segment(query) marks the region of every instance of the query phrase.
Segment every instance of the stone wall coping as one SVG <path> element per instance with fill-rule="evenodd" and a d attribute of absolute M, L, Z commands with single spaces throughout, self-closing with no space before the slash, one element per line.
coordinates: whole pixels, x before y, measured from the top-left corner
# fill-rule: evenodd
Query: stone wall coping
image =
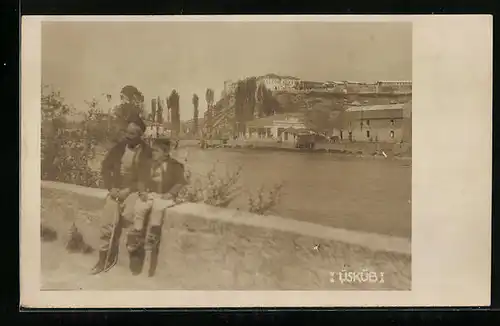
<path fill-rule="evenodd" d="M 200 203 L 183 203 L 168 209 L 178 214 L 195 216 L 211 220 L 221 221 L 227 223 L 270 229 L 285 232 L 328 240 L 331 240 L 364 247 L 373 251 L 380 251 L 411 255 L 411 240 L 407 238 L 335 228 L 318 224 L 270 215 L 259 215 L 235 209 L 220 208 Z M 42 188 L 70 192 L 79 195 L 103 199 L 107 196 L 107 190 L 86 187 L 64 183 L 48 181 L 41 181 Z"/>

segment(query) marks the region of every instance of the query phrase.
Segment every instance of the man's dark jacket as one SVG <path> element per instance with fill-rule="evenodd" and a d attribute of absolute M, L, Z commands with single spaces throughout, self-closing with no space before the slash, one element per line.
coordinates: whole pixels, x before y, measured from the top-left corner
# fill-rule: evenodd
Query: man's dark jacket
<path fill-rule="evenodd" d="M 141 148 L 131 174 L 129 177 L 121 176 L 121 161 L 127 145 L 125 141 L 120 142 L 110 149 L 102 163 L 102 168 L 101 172 L 105 187 L 109 190 L 113 188 L 117 188 L 121 189 L 126 188 L 130 188 L 132 192 L 138 191 L 140 192 L 148 190 L 148 186 L 150 182 L 152 158 L 152 151 L 149 145 L 142 141 L 140 143 Z"/>

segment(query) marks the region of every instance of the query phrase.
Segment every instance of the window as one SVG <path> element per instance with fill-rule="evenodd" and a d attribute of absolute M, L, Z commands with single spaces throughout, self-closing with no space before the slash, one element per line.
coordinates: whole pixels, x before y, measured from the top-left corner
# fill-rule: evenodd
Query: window
<path fill-rule="evenodd" d="M 394 120 L 391 119 L 390 122 L 390 123 L 393 127 L 395 123 Z"/>
<path fill-rule="evenodd" d="M 370 138 L 370 132 L 368 129 L 366 132 L 366 137 L 369 138 Z"/>
<path fill-rule="evenodd" d="M 366 120 L 366 125 L 369 126 L 370 126 L 370 120 Z"/>
<path fill-rule="evenodd" d="M 390 131 L 390 138 L 393 139 L 394 137 L 394 131 Z"/>

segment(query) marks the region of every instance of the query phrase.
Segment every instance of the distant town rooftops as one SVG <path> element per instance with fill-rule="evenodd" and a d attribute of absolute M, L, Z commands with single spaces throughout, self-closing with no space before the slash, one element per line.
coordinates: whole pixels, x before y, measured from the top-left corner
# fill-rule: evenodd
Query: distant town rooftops
<path fill-rule="evenodd" d="M 400 103 L 398 104 L 378 105 L 362 106 L 356 105 L 358 106 L 352 106 L 347 109 L 346 108 L 346 112 L 359 112 L 364 111 L 362 112 L 369 111 L 373 111 L 394 110 L 400 110 L 404 109 L 406 104 L 404 103 Z"/>
<path fill-rule="evenodd" d="M 382 80 L 378 81 L 378 83 L 412 83 L 412 81 L 410 80 Z"/>
<path fill-rule="evenodd" d="M 305 83 L 321 84 L 326 85 L 331 84 L 335 84 L 339 85 L 344 84 L 349 84 L 354 85 L 352 84 L 364 85 L 387 84 L 392 84 L 396 83 L 405 84 L 410 84 L 413 82 L 410 80 L 389 80 L 367 81 L 358 81 L 346 80 L 338 81 L 340 80 L 332 81 L 315 81 L 303 80 L 300 78 L 293 76 L 283 75 L 279 75 L 275 73 L 270 73 L 256 78 L 265 78 L 286 79 L 290 79 L 304 82 Z M 223 83 L 230 84 L 238 82 L 233 80 L 227 80 Z"/>
<path fill-rule="evenodd" d="M 281 113 L 283 114 L 278 114 L 260 118 L 258 118 L 249 122 L 248 121 L 248 126 L 255 128 L 256 127 L 264 127 L 272 125 L 274 121 L 284 121 L 290 119 L 296 119 L 300 121 L 304 118 L 303 114 L 299 113 Z"/>
<path fill-rule="evenodd" d="M 298 80 L 301 79 L 293 76 L 279 75 L 278 75 L 274 73 L 270 73 L 263 76 L 261 77 L 266 77 L 280 79 L 291 79 Z"/>

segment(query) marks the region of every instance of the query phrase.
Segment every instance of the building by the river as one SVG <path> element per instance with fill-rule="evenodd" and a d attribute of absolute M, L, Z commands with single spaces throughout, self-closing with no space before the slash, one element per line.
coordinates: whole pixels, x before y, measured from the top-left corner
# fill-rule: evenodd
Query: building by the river
<path fill-rule="evenodd" d="M 279 140 L 285 142 L 294 142 L 294 136 L 300 131 L 305 131 L 312 130 L 314 127 L 305 121 L 302 114 L 277 114 L 270 116 L 256 119 L 246 123 L 246 133 L 245 137 L 249 139 L 260 139 Z"/>
<path fill-rule="evenodd" d="M 344 124 L 341 138 L 359 142 L 411 142 L 411 109 L 412 103 L 410 102 L 402 104 L 377 105 L 365 106 L 358 105 L 349 107 L 344 113 L 343 122 Z"/>

